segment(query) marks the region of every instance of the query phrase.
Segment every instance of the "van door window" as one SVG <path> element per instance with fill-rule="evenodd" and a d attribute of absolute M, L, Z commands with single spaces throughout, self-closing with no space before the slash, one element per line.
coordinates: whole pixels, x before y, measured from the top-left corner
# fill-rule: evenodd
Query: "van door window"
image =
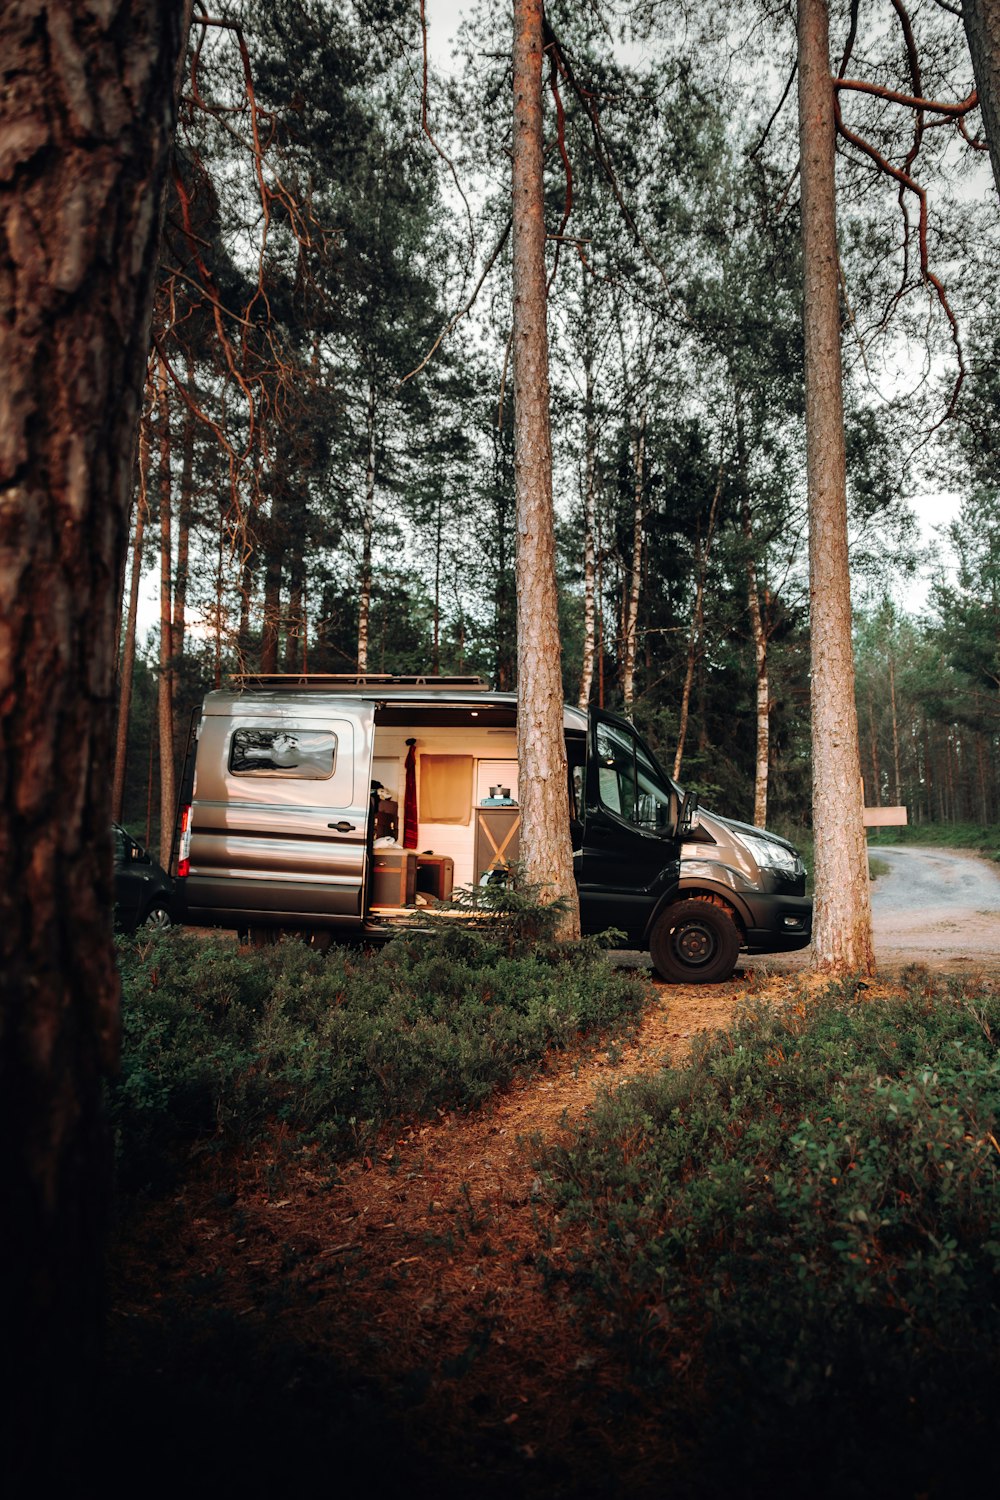
<path fill-rule="evenodd" d="M 598 784 L 600 800 L 606 809 L 643 830 L 666 833 L 672 829 L 673 819 L 670 790 L 663 784 L 659 771 L 632 735 L 617 726 L 602 723 L 597 726 Z"/>
<path fill-rule="evenodd" d="M 337 737 L 329 731 L 291 728 L 254 728 L 236 728 L 232 737 L 228 767 L 233 774 L 243 776 L 279 776 L 300 779 L 327 779 L 332 775 L 336 756 Z"/>

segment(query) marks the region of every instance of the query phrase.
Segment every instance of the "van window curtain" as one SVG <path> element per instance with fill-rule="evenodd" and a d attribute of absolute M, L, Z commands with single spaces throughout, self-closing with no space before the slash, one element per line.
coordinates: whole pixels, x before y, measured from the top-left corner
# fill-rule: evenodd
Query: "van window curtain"
<path fill-rule="evenodd" d="M 473 757 L 469 755 L 444 755 L 422 754 L 420 758 L 420 815 L 423 823 L 468 825 L 472 818 Z"/>

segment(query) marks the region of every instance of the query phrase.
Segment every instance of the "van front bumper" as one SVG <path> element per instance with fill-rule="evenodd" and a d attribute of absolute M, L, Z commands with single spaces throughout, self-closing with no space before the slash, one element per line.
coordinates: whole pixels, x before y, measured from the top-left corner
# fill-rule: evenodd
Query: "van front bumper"
<path fill-rule="evenodd" d="M 775 894 L 758 894 L 745 892 L 739 893 L 751 919 L 746 924 L 745 947 L 751 953 L 786 952 L 803 948 L 811 942 L 812 912 L 812 898 Z"/>

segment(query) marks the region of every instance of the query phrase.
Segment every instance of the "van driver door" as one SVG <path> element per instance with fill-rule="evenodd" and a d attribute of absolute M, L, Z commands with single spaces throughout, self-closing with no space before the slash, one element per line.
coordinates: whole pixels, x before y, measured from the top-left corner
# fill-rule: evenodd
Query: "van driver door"
<path fill-rule="evenodd" d="M 583 929 L 596 932 L 610 926 L 621 928 L 635 938 L 640 938 L 662 893 L 678 879 L 677 796 L 672 784 L 628 721 L 596 710 L 591 712 L 589 753 L 587 762 L 584 828 L 578 878 Z"/>

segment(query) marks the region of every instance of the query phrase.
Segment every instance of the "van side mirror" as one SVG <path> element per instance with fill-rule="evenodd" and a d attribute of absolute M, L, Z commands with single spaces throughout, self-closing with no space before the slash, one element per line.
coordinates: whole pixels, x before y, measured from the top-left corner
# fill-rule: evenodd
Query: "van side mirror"
<path fill-rule="evenodd" d="M 699 810 L 699 800 L 696 793 L 687 790 L 683 797 L 678 823 L 678 836 L 682 837 L 689 834 L 697 818 Z"/>

